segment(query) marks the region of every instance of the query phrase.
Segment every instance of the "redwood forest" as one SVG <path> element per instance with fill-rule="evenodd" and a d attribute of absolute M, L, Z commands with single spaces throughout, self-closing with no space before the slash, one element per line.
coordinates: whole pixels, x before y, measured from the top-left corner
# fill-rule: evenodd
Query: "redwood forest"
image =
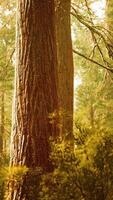
<path fill-rule="evenodd" d="M 113 0 L 8 0 L 1 0 L 0 3 L 0 200 L 113 200 L 113 92 Z"/>

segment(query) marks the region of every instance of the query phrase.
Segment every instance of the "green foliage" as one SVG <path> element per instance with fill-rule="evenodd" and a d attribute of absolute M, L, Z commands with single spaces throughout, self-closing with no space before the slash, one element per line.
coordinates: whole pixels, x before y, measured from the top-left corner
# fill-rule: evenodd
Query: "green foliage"
<path fill-rule="evenodd" d="M 53 172 L 49 174 L 43 175 L 42 181 L 41 185 L 42 189 L 40 193 L 40 199 L 48 200 L 75 200 L 75 199 L 79 200 L 83 199 L 91 200 L 92 198 L 95 200 L 104 199 L 108 199 L 112 191 L 113 179 L 113 135 L 107 133 L 101 132 L 90 136 L 85 140 L 83 144 L 78 144 L 77 142 L 73 153 L 73 148 L 69 144 L 62 142 L 53 145 L 53 149 L 52 158 L 55 168 Z"/>
<path fill-rule="evenodd" d="M 12 180 L 19 182 L 17 181 L 21 181 L 23 175 L 24 175 L 28 172 L 28 168 L 25 166 L 19 166 L 17 167 L 2 167 L 0 170 L 0 184 L 5 184 L 3 183 L 10 181 L 14 181 Z"/>
<path fill-rule="evenodd" d="M 4 173 L 8 176 L 7 177 L 9 180 L 14 179 L 18 180 L 21 179 L 22 176 L 28 172 L 28 168 L 25 166 L 19 166 L 15 167 L 10 167 L 3 169 L 3 173 L 5 169 L 5 172 L 7 169 L 7 173 Z"/>
<path fill-rule="evenodd" d="M 0 199 L 3 200 L 5 195 L 6 197 L 7 195 L 7 184 L 10 185 L 12 185 L 12 189 L 15 190 L 15 188 L 22 188 L 22 194 L 24 197 L 25 195 L 27 199 L 30 200 L 34 199 L 37 200 L 39 199 L 40 195 L 39 191 L 41 191 L 41 185 L 40 185 L 42 178 L 42 170 L 38 167 L 37 167 L 33 169 L 28 168 L 25 166 L 16 166 L 14 167 L 2 167 L 0 170 Z"/>

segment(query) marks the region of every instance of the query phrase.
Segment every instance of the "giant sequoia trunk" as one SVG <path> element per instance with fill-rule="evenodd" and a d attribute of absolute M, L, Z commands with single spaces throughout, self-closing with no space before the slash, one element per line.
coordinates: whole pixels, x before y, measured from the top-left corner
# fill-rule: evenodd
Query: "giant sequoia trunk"
<path fill-rule="evenodd" d="M 13 119 L 13 127 L 11 147 L 11 166 L 21 166 L 25 165 L 30 168 L 41 167 L 46 171 L 50 171 L 52 167 L 51 163 L 49 159 L 50 150 L 49 141 L 50 136 L 57 137 L 58 135 L 57 118 L 58 102 L 56 82 L 57 82 L 57 70 L 56 72 L 57 65 L 56 44 L 54 24 L 54 0 L 44 1 L 46 0 L 18 0 L 17 23 L 17 56 L 16 79 L 15 97 L 14 99 L 15 103 L 13 110 L 14 114 Z M 18 188 L 16 192 L 11 191 L 7 199 L 16 200 L 28 200 L 27 194 L 22 195 L 22 188 Z M 51 124 L 49 115 L 53 116 Z"/>
<path fill-rule="evenodd" d="M 59 90 L 58 91 L 61 111 L 62 115 L 61 128 L 61 134 L 65 135 L 66 134 L 70 137 L 71 133 L 72 135 L 73 125 L 73 81 L 74 73 L 73 64 L 72 47 L 71 34 L 70 15 L 70 11 L 71 1 L 69 0 L 55 0 L 56 6 L 56 37 L 57 41 L 58 61 L 58 86 Z"/>

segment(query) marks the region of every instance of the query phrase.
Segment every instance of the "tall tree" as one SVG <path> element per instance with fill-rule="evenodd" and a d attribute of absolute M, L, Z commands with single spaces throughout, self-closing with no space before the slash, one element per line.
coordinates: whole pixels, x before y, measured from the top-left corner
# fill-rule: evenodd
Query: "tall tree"
<path fill-rule="evenodd" d="M 72 134 L 73 128 L 73 80 L 74 74 L 73 61 L 72 48 L 71 33 L 70 14 L 71 1 L 69 0 L 55 0 L 56 6 L 56 37 L 57 41 L 58 61 L 58 91 L 60 104 L 61 114 L 61 134 L 67 134 L 70 138 L 70 134 Z"/>
<path fill-rule="evenodd" d="M 4 100 L 5 102 L 4 97 L 5 97 L 4 94 L 4 90 L 2 90 L 1 95 L 1 104 L 0 108 L 1 106 L 0 115 L 0 157 L 2 157 L 3 153 L 3 140 L 5 129 L 4 125 L 5 123 L 5 115 L 4 108 L 5 110 L 4 105 Z"/>
<path fill-rule="evenodd" d="M 13 113 L 14 111 L 13 120 L 13 126 L 11 148 L 11 166 L 21 166 L 25 165 L 30 168 L 41 167 L 46 171 L 50 171 L 52 168 L 51 162 L 49 160 L 50 148 L 49 144 L 49 140 L 50 136 L 57 137 L 58 135 L 57 117 L 58 106 L 57 85 L 56 87 L 57 79 L 57 55 L 55 34 L 54 9 L 54 0 L 45 1 L 45 0 L 39 1 L 41 0 L 18 0 L 17 15 L 17 59 L 16 74 L 15 93 L 14 104 Z M 27 195 L 28 191 L 23 198 L 20 186 L 17 192 L 13 192 L 9 195 L 8 199 L 15 200 L 29 199 Z M 52 115 L 52 120 L 50 119 L 49 115 Z"/>
<path fill-rule="evenodd" d="M 14 51 L 14 47 L 15 27 L 15 3 L 13 0 L 9 2 L 3 1 L 1 1 L 0 10 L 1 27 L 0 28 L 0 152 L 2 149 L 3 155 L 1 155 L 3 159 L 0 160 L 2 161 L 6 161 L 6 155 L 9 155 L 9 146 L 6 144 L 9 144 L 9 139 L 11 127 L 11 107 L 12 101 L 11 103 L 12 95 L 12 85 L 14 74 L 14 68 L 12 65 L 12 56 Z M 8 146 L 7 148 L 5 147 Z"/>

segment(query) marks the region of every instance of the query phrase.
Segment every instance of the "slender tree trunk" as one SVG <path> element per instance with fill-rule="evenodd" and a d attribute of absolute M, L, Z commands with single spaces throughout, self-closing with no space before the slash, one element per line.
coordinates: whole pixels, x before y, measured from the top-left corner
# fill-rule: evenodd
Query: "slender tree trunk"
<path fill-rule="evenodd" d="M 4 130 L 5 130 L 4 127 L 5 114 L 4 111 L 5 113 L 4 102 L 4 91 L 2 91 L 1 94 L 1 115 L 0 119 L 1 117 L 0 126 L 0 155 L 3 156 L 3 144 Z"/>
<path fill-rule="evenodd" d="M 56 6 L 56 37 L 57 41 L 58 59 L 58 82 L 60 107 L 62 116 L 61 129 L 61 134 L 65 135 L 67 132 L 67 136 L 72 136 L 73 128 L 73 84 L 74 74 L 73 61 L 72 48 L 71 33 L 70 14 L 71 1 L 69 0 L 55 0 Z"/>
<path fill-rule="evenodd" d="M 56 44 L 54 22 L 54 0 L 47 0 L 49 1 L 41 0 L 18 0 L 17 25 L 18 23 L 17 38 L 17 57 L 16 78 L 16 82 L 14 104 L 13 113 L 14 111 L 13 120 L 13 127 L 11 149 L 11 166 L 21 166 L 25 165 L 30 168 L 34 168 L 38 166 L 43 168 L 43 170 L 48 171 L 52 171 L 52 165 L 49 159 L 50 149 L 49 140 L 50 136 L 56 138 L 59 133 L 57 122 L 58 100 L 56 82 L 57 84 L 57 63 Z M 28 194 L 29 192 L 24 193 L 23 186 L 19 186 L 16 191 L 10 192 L 7 199 L 16 200 L 29 200 Z M 50 119 L 52 115 L 52 121 Z M 24 185 L 26 182 L 24 179 Z M 33 200 L 33 196 L 31 199 Z M 37 190 L 38 193 L 38 187 Z"/>
<path fill-rule="evenodd" d="M 94 121 L 95 122 L 94 109 L 93 103 L 91 98 L 90 105 L 90 124 L 93 132 L 95 127 Z"/>
<path fill-rule="evenodd" d="M 4 128 L 5 124 L 5 104 L 4 106 L 5 102 L 5 95 L 3 87 L 2 86 L 1 97 L 1 104 L 0 108 L 1 106 L 0 111 L 0 160 L 1 158 L 0 163 L 0 165 L 3 166 L 4 152 L 4 144 L 3 146 L 4 141 L 5 127 Z M 4 197 L 4 184 L 2 183 L 0 183 L 0 198 L 3 199 Z"/>

